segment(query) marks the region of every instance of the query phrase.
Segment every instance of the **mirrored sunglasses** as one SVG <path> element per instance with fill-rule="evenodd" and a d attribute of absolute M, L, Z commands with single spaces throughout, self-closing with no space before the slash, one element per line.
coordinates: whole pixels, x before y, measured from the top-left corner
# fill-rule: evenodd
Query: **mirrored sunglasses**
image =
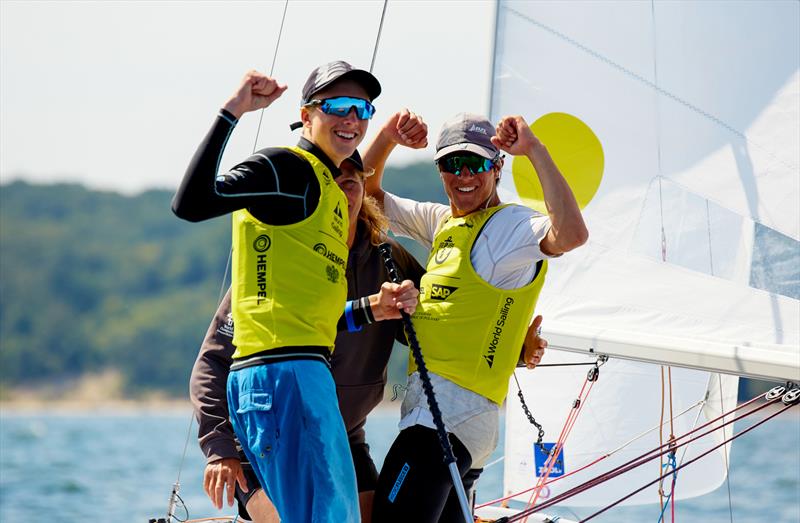
<path fill-rule="evenodd" d="M 437 163 L 442 171 L 452 174 L 459 177 L 466 166 L 473 175 L 490 171 L 494 165 L 493 160 L 487 159 L 477 155 L 470 154 L 468 155 L 451 155 L 439 159 Z"/>
<path fill-rule="evenodd" d="M 326 114 L 342 117 L 346 117 L 349 113 L 353 108 L 357 117 L 362 120 L 370 120 L 375 113 L 375 107 L 368 101 L 360 98 L 348 97 L 335 97 L 319 100 L 312 100 L 305 105 L 317 105 Z"/>

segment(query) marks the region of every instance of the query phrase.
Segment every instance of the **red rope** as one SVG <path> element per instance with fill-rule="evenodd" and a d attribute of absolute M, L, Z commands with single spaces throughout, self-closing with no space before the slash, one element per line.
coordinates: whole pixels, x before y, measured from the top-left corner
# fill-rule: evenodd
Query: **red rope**
<path fill-rule="evenodd" d="M 566 440 L 575 424 L 577 418 L 581 411 L 596 380 L 589 381 L 588 375 L 584 382 L 575 404 L 572 406 L 555 446 L 551 451 L 550 455 L 545 463 L 545 473 L 539 479 L 528 501 L 528 506 L 535 506 L 537 500 L 548 479 L 551 472 L 560 455 Z M 587 390 L 586 386 L 588 382 L 589 386 Z"/>
<path fill-rule="evenodd" d="M 511 518 L 507 521 L 516 521 L 531 514 L 536 511 L 542 510 L 600 484 L 671 451 L 670 447 L 664 450 L 663 447 L 670 444 L 665 444 L 625 463 L 603 474 L 550 499 L 537 506 L 526 509 Z M 733 423 L 765 408 L 778 400 L 777 398 L 726 422 L 721 425 L 675 446 L 675 448 L 688 444 L 713 432 L 729 424 Z M 681 440 L 726 416 L 748 405 L 764 395 L 760 395 L 735 408 L 730 413 L 726 413 L 675 439 L 675 441 Z M 654 483 L 662 479 L 659 477 Z"/>

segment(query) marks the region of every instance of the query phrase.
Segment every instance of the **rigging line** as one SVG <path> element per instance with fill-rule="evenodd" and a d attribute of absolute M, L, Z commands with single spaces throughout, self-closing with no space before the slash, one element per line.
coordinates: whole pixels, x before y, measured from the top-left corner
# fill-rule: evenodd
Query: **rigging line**
<path fill-rule="evenodd" d="M 727 445 L 723 450 L 726 473 L 726 482 L 729 506 L 729 516 L 731 523 L 733 522 L 731 489 L 730 482 L 730 472 L 728 455 L 729 453 Z M 719 387 L 720 397 L 720 403 L 722 412 L 725 412 L 724 407 L 724 399 L 722 387 L 722 377 L 718 373 L 717 378 Z M 723 420 L 724 422 L 724 415 Z"/>
<path fill-rule="evenodd" d="M 277 38 L 269 73 L 268 77 L 272 78 L 274 71 L 283 29 L 287 11 L 288 9 L 288 0 L 285 0 L 285 2 L 278 35 Z M 255 153 L 257 147 L 260 130 L 262 124 L 264 111 L 267 108 L 261 108 L 259 119 L 252 152 Z"/>
<path fill-rule="evenodd" d="M 378 49 L 386 12 L 388 3 L 388 0 L 384 0 L 381 17 L 372 56 L 369 72 L 372 73 L 373 71 Z"/>
<path fill-rule="evenodd" d="M 649 80 L 591 48 L 581 43 L 569 36 L 541 22 L 510 7 L 505 8 L 522 19 L 579 49 L 591 56 L 603 62 L 636 81 L 652 88 L 659 93 L 672 100 L 682 105 L 688 109 L 729 131 L 747 143 L 761 150 L 775 160 L 793 171 L 797 171 L 800 167 L 786 160 L 760 144 L 752 141 L 742 132 L 707 111 L 676 95 L 658 86 Z"/>
<path fill-rule="evenodd" d="M 182 456 L 179 466 L 177 479 L 173 489 L 173 495 L 177 497 L 177 490 L 180 484 L 180 478 L 188 449 L 188 445 L 191 437 L 191 431 L 195 416 L 191 414 Z M 287 10 L 288 6 L 288 0 L 285 0 L 284 8 L 279 31 L 270 69 L 269 76 L 272 77 L 274 70 Z M 228 272 L 230 267 L 232 252 L 232 248 L 229 252 L 217 301 L 218 305 L 222 299 Z M 253 147 L 253 153 L 256 149 L 263 117 L 264 109 L 261 109 L 259 120 Z M 171 511 L 173 500 L 171 494 L 169 513 Z M 172 519 L 172 514 L 168 513 L 167 516 Z"/>
<path fill-rule="evenodd" d="M 527 405 L 515 371 L 512 373 L 518 390 L 518 397 L 521 403 L 521 407 L 529 422 L 531 424 L 538 429 L 538 438 L 534 445 L 538 446 L 545 454 L 547 452 L 542 442 L 545 432 L 542 425 L 537 422 L 530 411 Z"/>
<path fill-rule="evenodd" d="M 769 420 L 784 412 L 794 405 L 786 405 L 786 406 L 753 425 L 747 428 L 727 439 L 703 453 L 676 468 L 674 472 L 676 472 L 684 467 L 689 465 L 712 452 L 754 429 Z M 581 523 L 589 520 L 611 508 L 657 482 L 658 479 L 647 484 L 610 505 L 582 520 Z"/>
<path fill-rule="evenodd" d="M 660 366 L 661 401 L 659 423 L 659 443 L 660 447 L 663 447 L 663 436 L 664 416 L 665 390 L 664 369 L 664 365 Z M 663 495 L 664 497 L 663 484 L 660 484 L 658 491 L 660 505 L 664 505 Z M 663 455 L 660 460 L 660 471 L 664 468 Z"/>
<path fill-rule="evenodd" d="M 659 452 L 660 448 L 657 448 L 614 468 L 599 476 L 549 499 L 538 506 L 532 507 L 520 513 L 526 515 L 542 510 L 583 492 L 620 475 L 628 472 L 669 451 L 663 449 L 659 454 L 651 455 L 655 452 Z M 723 427 L 733 423 L 753 414 L 779 401 L 779 398 L 775 398 L 747 412 L 706 432 L 692 438 L 688 441 L 676 446 L 680 447 L 706 436 Z M 721 416 L 678 438 L 679 440 L 719 420 Z M 748 405 L 763 395 L 758 396 L 742 405 Z M 660 478 L 649 484 L 658 482 Z M 738 410 L 741 406 L 731 411 Z M 508 521 L 516 521 L 515 518 Z M 690 461 L 681 466 L 691 463 Z"/>
<path fill-rule="evenodd" d="M 662 176 L 661 125 L 659 96 L 657 91 L 659 82 L 658 81 L 657 45 L 656 22 L 654 0 L 651 0 L 651 14 L 653 42 L 652 40 L 653 84 L 657 89 L 654 93 L 656 144 L 657 156 L 657 175 L 659 179 L 659 196 L 661 228 L 662 256 L 662 262 L 666 262 L 666 240 L 664 223 L 663 203 L 661 181 Z"/>
<path fill-rule="evenodd" d="M 707 224 L 709 255 L 710 273 L 713 277 L 714 275 L 713 255 L 712 242 L 711 221 L 710 214 L 710 210 L 709 201 L 706 197 L 705 201 L 706 205 Z"/>
<path fill-rule="evenodd" d="M 654 431 L 659 430 L 661 424 L 658 424 L 636 436 L 593 461 L 569 473 L 548 480 L 543 486 L 547 486 L 560 480 L 578 473 L 615 454 L 640 439 Z M 493 505 L 499 502 L 506 501 L 532 491 L 537 486 L 533 486 L 529 488 L 519 492 L 478 505 L 474 508 L 481 508 Z M 706 400 L 701 400 L 691 405 L 677 415 L 675 419 L 679 418 L 693 409 L 706 403 Z M 691 427 L 696 427 L 702 409 L 698 409 L 698 413 Z M 489 465 L 493 465 L 504 459 L 502 457 Z M 488 464 L 485 468 L 489 468 Z"/>
<path fill-rule="evenodd" d="M 434 390 L 419 343 L 413 323 L 409 314 L 401 310 L 401 317 L 410 349 L 417 367 L 422 386 L 435 427 L 444 458 L 444 462 L 448 467 L 452 482 L 465 523 L 471 522 L 473 518 L 462 480 L 444 422 L 443 417 L 438 405 Z M 392 249 L 391 244 L 383 243 L 377 246 L 391 281 L 395 283 L 400 283 L 401 279 L 392 255 Z"/>
<path fill-rule="evenodd" d="M 229 272 L 232 259 L 232 246 L 229 250 L 226 265 L 224 270 L 223 277 L 218 295 L 217 304 L 219 305 L 222 301 L 224 295 L 227 279 Z"/>
<path fill-rule="evenodd" d="M 556 367 L 579 366 L 588 366 L 595 365 L 595 362 L 588 362 L 582 363 L 575 362 L 571 363 L 564 363 L 542 364 L 537 364 L 536 367 L 537 369 L 541 367 Z M 517 368 L 525 368 L 521 366 Z"/>
<path fill-rule="evenodd" d="M 575 403 L 573 405 L 557 442 L 554 448 L 545 463 L 546 468 L 544 474 L 540 478 L 528 502 L 528 506 L 534 506 L 541 492 L 544 487 L 555 464 L 556 464 L 564 444 L 574 426 L 580 412 L 585 405 L 590 392 L 597 380 L 596 378 L 590 381 L 588 375 Z M 589 383 L 589 387 L 585 395 L 583 394 L 587 383 Z"/>
<path fill-rule="evenodd" d="M 677 415 L 675 419 L 679 418 L 693 409 L 700 406 L 692 426 L 692 430 L 685 435 L 677 438 L 679 440 L 686 436 L 718 421 L 726 416 L 751 404 L 760 399 L 764 398 L 767 393 L 762 393 L 739 405 L 734 409 L 714 419 L 699 427 L 697 426 L 697 422 L 702 411 L 702 407 L 707 401 L 703 399 L 688 407 Z M 548 480 L 544 485 L 547 486 L 559 480 L 575 474 L 614 454 L 650 433 L 660 428 L 660 424 L 655 426 L 636 436 L 605 455 L 590 463 L 565 475 Z M 476 508 L 480 508 L 492 505 L 498 502 L 504 501 L 532 491 L 536 486 L 523 490 L 523 491 L 476 506 Z M 683 450 L 681 464 L 688 449 L 688 444 Z M 654 451 L 651 451 L 641 456 L 644 456 Z"/>

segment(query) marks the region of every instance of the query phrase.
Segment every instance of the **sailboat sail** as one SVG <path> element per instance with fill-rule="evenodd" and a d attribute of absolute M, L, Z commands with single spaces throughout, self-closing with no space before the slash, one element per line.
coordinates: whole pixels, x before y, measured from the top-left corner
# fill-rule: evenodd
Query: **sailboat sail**
<path fill-rule="evenodd" d="M 789 274 L 790 283 L 775 291 L 756 287 L 757 254 L 766 248 L 755 240 L 761 228 L 785 241 L 784 257 L 798 259 L 800 176 L 798 40 L 798 3 L 718 3 L 499 2 L 491 117 L 517 113 L 530 119 L 558 110 L 578 116 L 592 128 L 604 146 L 605 170 L 597 193 L 583 211 L 592 235 L 588 245 L 564 256 L 550 277 L 539 306 L 547 312 L 546 331 L 556 346 L 585 348 L 587 344 L 602 352 L 761 377 L 800 380 L 797 270 Z M 508 172 L 501 183 L 504 198 L 520 196 Z"/>
<path fill-rule="evenodd" d="M 554 265 L 536 310 L 545 316 L 544 331 L 552 349 L 612 355 L 564 450 L 564 475 L 661 423 L 660 364 L 680 366 L 672 370 L 674 431 L 681 434 L 735 406 L 736 378 L 713 376 L 700 370 L 772 379 L 800 381 L 800 52 L 800 4 L 793 2 L 537 2 L 500 0 L 497 10 L 491 113 L 493 121 L 507 114 L 522 114 L 530 123 L 545 113 L 562 112 L 576 116 L 593 130 L 602 145 L 604 168 L 596 192 L 582 209 L 591 235 L 588 244 L 560 258 Z M 568 368 L 517 372 L 536 417 L 557 435 L 587 371 Z M 511 382 L 507 420 L 505 491 L 515 493 L 536 483 L 534 432 L 515 404 L 516 385 Z M 727 454 L 724 447 L 706 457 L 702 468 L 682 470 L 677 497 L 691 497 L 716 488 L 725 477 Z M 501 199 L 538 206 L 537 196 L 520 182 L 519 162 L 507 162 L 501 185 Z M 590 490 L 568 503 L 602 505 L 642 484 L 626 476 L 602 486 L 602 497 Z M 596 474 L 659 445 L 657 430 L 606 460 Z M 690 444 L 685 460 L 722 441 L 722 430 L 712 440 Z M 544 363 L 587 358 L 550 349 Z M 549 496 L 575 485 L 576 478 L 553 482 Z M 658 502 L 658 493 L 647 489 L 629 502 Z M 647 476 L 650 480 L 659 472 L 657 464 Z"/>

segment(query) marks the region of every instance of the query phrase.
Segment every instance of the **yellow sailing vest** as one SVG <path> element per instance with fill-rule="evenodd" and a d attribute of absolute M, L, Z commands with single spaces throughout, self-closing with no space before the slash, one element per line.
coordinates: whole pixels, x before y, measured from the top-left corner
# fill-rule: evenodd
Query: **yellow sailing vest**
<path fill-rule="evenodd" d="M 233 358 L 241 358 L 266 350 L 288 346 L 327 346 L 332 352 L 336 333 L 336 326 L 346 300 L 347 286 L 345 274 L 348 253 L 347 238 L 349 225 L 347 199 L 335 182 L 328 168 L 314 155 L 297 147 L 289 147 L 293 152 L 307 160 L 313 168 L 320 186 L 321 194 L 318 206 L 311 215 L 299 223 L 276 226 L 260 222 L 245 209 L 233 213 L 232 241 L 233 247 L 232 286 L 232 311 L 235 327 L 233 343 L 237 346 Z"/>
<path fill-rule="evenodd" d="M 481 230 L 494 213 L 508 205 L 502 205 L 458 218 L 451 217 L 442 224 L 435 236 L 425 275 L 421 278 L 419 304 L 413 317 L 416 331 L 427 367 L 433 372 L 501 405 L 507 393 L 509 379 L 519 359 L 522 345 L 539 294 L 543 285 L 548 262 L 544 259 L 533 281 L 522 288 L 506 290 L 494 287 L 481 278 L 475 271 L 470 260 L 471 250 Z M 409 374 L 417 369 L 412 357 L 409 366 Z"/>

